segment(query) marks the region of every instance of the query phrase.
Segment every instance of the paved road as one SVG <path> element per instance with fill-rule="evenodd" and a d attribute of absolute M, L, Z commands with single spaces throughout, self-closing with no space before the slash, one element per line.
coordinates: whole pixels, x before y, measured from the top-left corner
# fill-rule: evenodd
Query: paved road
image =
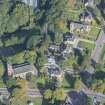
<path fill-rule="evenodd" d="M 100 56 L 102 52 L 105 42 L 105 33 L 103 29 L 100 33 L 100 34 L 96 42 L 96 45 L 93 51 L 92 50 L 91 58 L 95 63 L 99 63 L 100 59 Z"/>
<path fill-rule="evenodd" d="M 87 90 L 82 91 L 86 94 L 87 94 L 87 96 L 95 98 L 96 101 L 98 102 L 105 103 L 105 95 L 104 95 L 100 93 L 95 93 L 91 91 Z"/>
<path fill-rule="evenodd" d="M 95 93 L 89 90 L 83 90 L 84 93 L 88 95 L 86 96 L 89 96 L 94 98 L 98 101 L 97 102 L 105 103 L 105 95 L 104 95 L 100 93 Z M 39 97 L 43 97 L 43 95 L 42 95 L 44 91 L 42 89 L 41 93 L 38 89 L 28 89 L 28 96 L 32 98 Z M 0 93 L 3 95 L 8 95 L 9 97 L 9 93 L 6 88 L 0 88 Z M 66 90 L 68 91 L 64 91 L 67 92 L 72 91 L 70 90 Z M 74 89 L 73 90 L 74 92 Z"/>
<path fill-rule="evenodd" d="M 36 97 L 42 97 L 44 95 L 42 95 L 44 91 L 42 91 L 44 90 L 40 91 L 36 89 L 28 89 L 28 96 L 33 98 Z"/>
<path fill-rule="evenodd" d="M 9 96 L 10 95 L 7 89 L 8 88 L 0 88 L 0 95 Z"/>
<path fill-rule="evenodd" d="M 39 91 L 38 89 L 28 89 L 27 93 L 29 97 L 34 97 L 32 98 L 37 97 L 42 97 L 43 91 Z M 7 89 L 8 88 L 0 88 L 0 95 L 9 96 L 10 95 Z"/>

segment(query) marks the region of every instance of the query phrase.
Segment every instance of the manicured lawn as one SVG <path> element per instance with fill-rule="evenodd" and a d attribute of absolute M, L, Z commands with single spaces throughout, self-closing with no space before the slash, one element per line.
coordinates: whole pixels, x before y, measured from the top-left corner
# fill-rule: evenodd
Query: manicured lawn
<path fill-rule="evenodd" d="M 5 88 L 6 87 L 5 84 L 4 84 L 2 79 L 0 79 L 0 88 Z"/>
<path fill-rule="evenodd" d="M 71 86 L 67 79 L 65 78 L 64 78 L 62 83 L 62 87 L 65 88 L 70 88 Z"/>
<path fill-rule="evenodd" d="M 71 11 L 67 14 L 69 19 L 74 21 L 78 21 L 79 19 L 79 13 L 71 12 Z"/>
<path fill-rule="evenodd" d="M 80 41 L 78 45 L 80 48 L 87 48 L 92 50 L 95 46 L 94 44 L 89 43 L 81 41 Z"/>
<path fill-rule="evenodd" d="M 32 77 L 30 82 L 29 80 L 29 87 L 32 89 L 37 89 L 37 78 L 33 76 Z"/>
<path fill-rule="evenodd" d="M 42 98 L 35 98 L 33 102 L 34 102 L 34 105 L 42 105 Z"/>
<path fill-rule="evenodd" d="M 90 30 L 89 35 L 89 36 L 94 37 L 92 38 L 97 39 L 98 36 L 100 32 L 100 29 L 94 27 Z"/>
<path fill-rule="evenodd" d="M 58 64 L 61 66 L 59 67 L 71 69 L 73 68 L 73 65 L 76 61 L 77 60 L 73 57 L 71 57 L 66 60 L 64 60 Z"/>
<path fill-rule="evenodd" d="M 73 89 L 74 88 L 74 84 L 76 80 L 76 77 L 71 76 L 73 75 L 66 74 L 64 77 L 63 81 L 62 82 L 62 89 L 63 87 L 66 91 L 66 89 L 71 89 L 69 88 Z"/>

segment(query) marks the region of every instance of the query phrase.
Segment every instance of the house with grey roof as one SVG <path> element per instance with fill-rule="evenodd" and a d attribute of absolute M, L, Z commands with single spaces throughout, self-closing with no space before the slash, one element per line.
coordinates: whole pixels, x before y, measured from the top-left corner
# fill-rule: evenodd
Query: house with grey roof
<path fill-rule="evenodd" d="M 63 73 L 61 69 L 58 65 L 54 64 L 49 64 L 51 65 L 47 67 L 47 75 L 50 77 L 55 77 L 59 80 L 62 80 Z"/>
<path fill-rule="evenodd" d="M 60 46 L 54 43 L 51 43 L 48 48 L 49 51 L 59 52 L 60 48 Z"/>
<path fill-rule="evenodd" d="M 78 43 L 78 37 L 75 35 L 69 32 L 65 33 L 63 36 L 63 40 L 65 44 L 69 44 L 74 45 L 77 41 Z"/>
<path fill-rule="evenodd" d="M 19 0 L 22 2 L 28 5 L 34 7 L 32 8 L 37 8 L 38 6 L 38 0 Z"/>
<path fill-rule="evenodd" d="M 12 65 L 11 63 L 7 63 L 8 76 L 11 77 L 15 78 L 13 77 L 19 77 L 25 79 L 27 74 L 29 74 L 29 73 L 33 75 L 36 75 L 37 77 L 37 70 L 33 64 L 26 63 L 17 65 Z"/>
<path fill-rule="evenodd" d="M 50 63 L 45 64 L 44 66 L 46 69 L 46 75 L 52 78 L 55 77 L 59 80 L 62 80 L 63 74 L 63 72 L 60 67 L 56 64 Z"/>
<path fill-rule="evenodd" d="M 70 25 L 70 31 L 71 33 L 75 31 L 80 32 L 89 32 L 91 28 L 89 25 L 79 23 L 75 22 L 71 22 Z"/>
<path fill-rule="evenodd" d="M 62 55 L 64 59 L 68 59 L 70 56 L 71 55 L 74 53 L 73 47 L 71 45 L 67 45 L 65 49 L 64 50 L 63 52 L 62 50 Z"/>
<path fill-rule="evenodd" d="M 85 7 L 89 6 L 87 7 L 93 7 L 94 5 L 94 0 L 83 0 Z"/>
<path fill-rule="evenodd" d="M 67 97 L 65 101 L 59 105 L 73 105 L 70 97 Z"/>
<path fill-rule="evenodd" d="M 56 60 L 55 56 L 48 56 L 48 63 L 52 64 L 56 64 Z"/>
<path fill-rule="evenodd" d="M 80 21 L 88 23 L 91 23 L 94 19 L 93 15 L 90 13 L 92 12 L 90 12 L 86 10 L 85 12 L 84 10 L 84 12 L 80 14 Z"/>

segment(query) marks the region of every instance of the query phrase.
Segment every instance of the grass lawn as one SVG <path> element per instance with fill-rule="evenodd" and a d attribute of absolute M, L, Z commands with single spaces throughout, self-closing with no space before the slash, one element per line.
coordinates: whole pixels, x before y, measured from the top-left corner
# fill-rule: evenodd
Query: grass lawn
<path fill-rule="evenodd" d="M 59 63 L 60 67 L 65 68 L 63 69 L 67 68 L 72 69 L 73 67 L 73 65 L 76 61 L 77 60 L 73 57 L 71 57 L 66 60 L 64 60 Z"/>
<path fill-rule="evenodd" d="M 33 76 L 32 77 L 31 82 L 30 80 L 28 84 L 31 89 L 37 89 L 37 78 Z"/>
<path fill-rule="evenodd" d="M 70 88 L 71 86 L 67 79 L 65 78 L 64 77 L 62 84 L 63 82 L 62 87 L 65 88 Z"/>
<path fill-rule="evenodd" d="M 70 89 L 74 88 L 74 84 L 76 80 L 76 77 L 72 76 L 73 75 L 66 74 L 64 77 L 62 84 L 62 88 L 64 88 L 66 90 L 72 88 Z"/>
<path fill-rule="evenodd" d="M 34 104 L 35 105 L 42 105 L 42 98 L 35 98 L 33 102 Z"/>
<path fill-rule="evenodd" d="M 91 50 L 96 46 L 93 44 L 81 41 L 78 43 L 78 46 L 81 48 L 87 48 Z"/>
<path fill-rule="evenodd" d="M 5 88 L 6 86 L 3 82 L 2 78 L 1 80 L 0 78 L 0 88 Z"/>
<path fill-rule="evenodd" d="M 68 18 L 69 19 L 73 21 L 78 21 L 79 19 L 79 13 L 71 12 L 71 10 L 68 14 L 67 12 Z M 65 14 L 66 14 L 66 13 L 65 12 Z"/>
<path fill-rule="evenodd" d="M 98 29 L 94 27 L 90 30 L 89 35 L 89 36 L 94 37 L 92 38 L 97 39 L 98 36 L 100 32 L 100 29 Z"/>

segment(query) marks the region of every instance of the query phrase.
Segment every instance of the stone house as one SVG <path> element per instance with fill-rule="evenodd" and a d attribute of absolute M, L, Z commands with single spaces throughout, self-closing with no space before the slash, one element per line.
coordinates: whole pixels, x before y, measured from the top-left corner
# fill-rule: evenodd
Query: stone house
<path fill-rule="evenodd" d="M 73 22 L 71 22 L 70 25 L 70 31 L 71 33 L 75 31 L 80 32 L 89 32 L 91 28 L 89 25 L 79 23 Z"/>
<path fill-rule="evenodd" d="M 26 79 L 26 75 L 29 73 L 33 75 L 36 75 L 37 77 L 37 70 L 33 64 L 26 63 L 17 65 L 12 65 L 11 63 L 7 63 L 8 76 L 11 77 L 16 78 L 14 77 L 19 77 L 23 79 Z"/>

